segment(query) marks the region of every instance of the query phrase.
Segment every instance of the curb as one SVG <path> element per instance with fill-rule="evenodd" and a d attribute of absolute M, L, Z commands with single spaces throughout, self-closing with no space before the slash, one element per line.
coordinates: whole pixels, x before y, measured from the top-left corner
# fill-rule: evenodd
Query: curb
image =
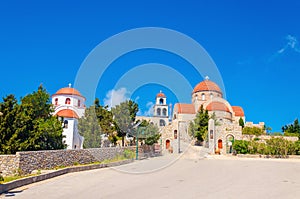
<path fill-rule="evenodd" d="M 104 168 L 108 167 L 112 167 L 130 163 L 134 161 L 135 160 L 125 160 L 123 161 L 110 163 L 104 164 L 100 164 L 81 166 L 76 166 L 68 168 L 63 169 L 49 173 L 31 177 L 29 177 L 17 180 L 3 184 L 0 184 L 0 194 L 4 193 L 10 190 L 23 186 L 37 182 L 45 180 L 52 178 L 69 173 L 84 171 L 89 170 Z"/>

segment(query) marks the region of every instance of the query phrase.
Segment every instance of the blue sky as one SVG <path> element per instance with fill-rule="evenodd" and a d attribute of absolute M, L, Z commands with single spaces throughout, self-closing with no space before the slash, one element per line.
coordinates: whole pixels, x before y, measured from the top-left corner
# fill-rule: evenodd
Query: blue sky
<path fill-rule="evenodd" d="M 227 100 L 233 105 L 239 105 L 243 107 L 246 115 L 246 120 L 256 122 L 263 121 L 275 131 L 280 131 L 282 126 L 300 117 L 299 93 L 300 57 L 300 34 L 299 17 L 300 1 L 277 1 L 268 3 L 259 1 L 155 1 L 72 1 L 12 1 L 0 1 L 0 64 L 1 68 L 0 97 L 13 93 L 19 98 L 35 90 L 42 83 L 51 94 L 75 81 L 76 75 L 82 63 L 91 51 L 101 42 L 116 34 L 131 29 L 145 27 L 160 27 L 175 30 L 192 38 L 202 45 L 214 61 L 223 79 Z M 196 74 L 188 62 L 178 56 L 168 52 L 150 49 L 146 49 L 129 53 L 115 60 L 102 76 L 97 88 L 96 96 L 104 103 L 107 96 L 112 89 L 117 89 L 120 99 L 130 97 L 138 102 L 142 113 L 147 113 L 150 102 L 154 100 L 156 94 L 162 89 L 168 97 L 168 103 L 176 104 L 176 96 L 181 95 L 164 86 L 153 84 L 142 85 L 132 93 L 115 86 L 116 82 L 128 71 L 138 65 L 149 63 L 158 63 L 166 65 L 177 70 L 188 80 L 192 87 L 202 80 L 201 75 Z M 190 103 L 190 96 L 182 93 L 182 102 Z M 157 74 L 164 76 L 168 79 L 168 74 Z"/>

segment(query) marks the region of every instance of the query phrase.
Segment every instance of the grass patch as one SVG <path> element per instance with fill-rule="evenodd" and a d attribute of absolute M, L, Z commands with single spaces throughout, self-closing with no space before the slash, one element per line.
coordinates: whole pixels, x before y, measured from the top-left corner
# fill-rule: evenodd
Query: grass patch
<path fill-rule="evenodd" d="M 39 174 L 31 174 L 27 175 L 23 175 L 21 176 L 15 175 L 17 176 L 11 176 L 3 177 L 3 179 L 1 179 L 0 184 L 6 183 L 16 180 L 24 178 L 29 177 L 37 176 Z"/>

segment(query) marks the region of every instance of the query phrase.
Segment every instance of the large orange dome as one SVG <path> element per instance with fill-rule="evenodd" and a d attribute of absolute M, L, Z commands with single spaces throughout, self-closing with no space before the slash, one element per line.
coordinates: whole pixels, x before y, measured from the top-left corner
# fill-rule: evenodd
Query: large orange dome
<path fill-rule="evenodd" d="M 203 91 L 215 91 L 221 93 L 222 93 L 222 92 L 218 85 L 215 83 L 207 79 L 203 81 L 198 84 L 194 87 L 193 93 Z"/>
<path fill-rule="evenodd" d="M 83 97 L 79 91 L 73 88 L 67 87 L 63 88 L 62 88 L 57 91 L 54 95 L 59 95 L 63 94 L 68 95 L 75 95 Z"/>
<path fill-rule="evenodd" d="M 211 103 L 207 105 L 206 110 L 211 111 L 221 111 L 230 112 L 229 108 L 223 103 L 221 102 L 211 102 Z"/>

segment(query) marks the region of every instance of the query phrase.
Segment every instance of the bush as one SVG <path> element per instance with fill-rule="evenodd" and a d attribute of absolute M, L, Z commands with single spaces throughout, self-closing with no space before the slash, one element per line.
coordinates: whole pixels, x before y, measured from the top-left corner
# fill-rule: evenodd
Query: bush
<path fill-rule="evenodd" d="M 160 140 L 161 134 L 152 134 L 154 135 L 147 136 L 145 140 L 145 144 L 150 145 L 154 145 L 152 144 L 158 143 L 159 138 Z"/>
<path fill-rule="evenodd" d="M 242 131 L 242 134 L 249 135 L 254 135 L 258 136 L 266 134 L 265 133 L 263 129 L 256 127 L 244 127 Z"/>
<path fill-rule="evenodd" d="M 4 177 L 0 174 L 0 182 L 3 182 L 4 181 Z"/>
<path fill-rule="evenodd" d="M 235 140 L 233 144 L 233 150 L 235 150 L 237 154 L 244 154 L 249 153 L 248 147 L 249 143 L 249 141 L 241 140 Z"/>
<path fill-rule="evenodd" d="M 252 140 L 253 141 L 236 140 L 233 145 L 233 149 L 235 150 L 237 154 L 247 154 L 245 153 L 254 154 L 260 154 L 267 155 L 280 156 L 278 157 L 284 156 L 284 157 L 288 155 L 296 155 L 294 154 L 300 155 L 300 141 L 295 142 L 287 140 L 281 137 L 279 138 L 272 138 L 268 140 L 266 140 L 266 143 L 256 142 L 258 141 Z"/>
<path fill-rule="evenodd" d="M 127 159 L 133 159 L 135 157 L 135 153 L 132 151 L 128 149 L 125 149 L 123 153 L 124 157 Z"/>

